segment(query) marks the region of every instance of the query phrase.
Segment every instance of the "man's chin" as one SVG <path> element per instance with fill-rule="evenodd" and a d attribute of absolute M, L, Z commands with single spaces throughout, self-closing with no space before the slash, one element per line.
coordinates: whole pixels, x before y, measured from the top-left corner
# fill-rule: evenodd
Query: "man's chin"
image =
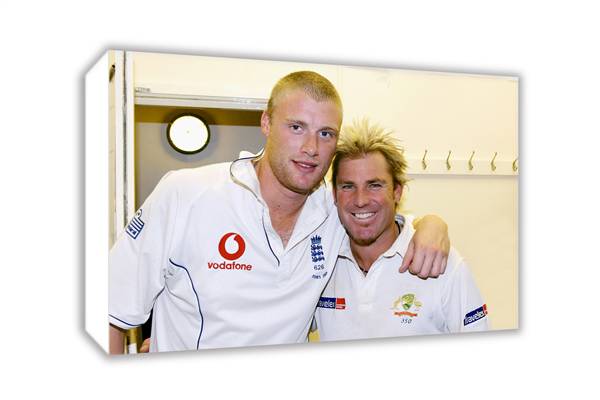
<path fill-rule="evenodd" d="M 297 183 L 291 187 L 289 187 L 289 189 L 297 193 L 302 194 L 309 194 L 311 193 L 319 187 L 321 181 L 319 180 L 320 181 L 310 182 L 305 182 Z"/>
<path fill-rule="evenodd" d="M 375 242 L 375 238 L 373 237 L 362 237 L 354 235 L 346 229 L 346 231 L 351 241 L 355 244 L 361 246 L 368 246 Z"/>
<path fill-rule="evenodd" d="M 320 185 L 323 180 L 325 174 L 321 171 L 315 171 L 309 174 L 295 174 L 290 176 L 291 178 L 298 187 L 306 188 L 308 190 L 312 190 L 316 187 Z"/>
<path fill-rule="evenodd" d="M 289 186 L 288 189 L 298 194 L 304 195 L 308 195 L 316 188 L 311 186 L 307 188 L 308 187 L 296 186 Z"/>
<path fill-rule="evenodd" d="M 364 247 L 369 246 L 375 242 L 375 239 L 369 238 L 367 239 L 362 239 L 356 240 L 352 239 L 353 242 L 357 245 Z"/>

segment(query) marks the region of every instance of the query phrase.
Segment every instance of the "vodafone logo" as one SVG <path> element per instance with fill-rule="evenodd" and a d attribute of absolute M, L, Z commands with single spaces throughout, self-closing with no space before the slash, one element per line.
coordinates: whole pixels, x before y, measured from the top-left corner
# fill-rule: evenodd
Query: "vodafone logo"
<path fill-rule="evenodd" d="M 238 233 L 231 232 L 224 235 L 221 239 L 219 243 L 218 249 L 221 256 L 227 260 L 231 261 L 235 260 L 239 258 L 244 254 L 245 250 L 245 242 L 242 237 Z M 229 253 L 226 248 L 226 243 L 228 239 L 233 236 L 233 241 L 237 242 L 237 250 L 233 253 Z"/>
<path fill-rule="evenodd" d="M 239 259 L 244 254 L 246 246 L 245 242 L 241 235 L 234 232 L 231 232 L 224 235 L 219 242 L 218 249 L 221 256 L 228 261 L 233 261 Z M 220 262 L 209 262 L 207 263 L 208 269 L 215 270 L 240 270 L 251 271 L 253 267 L 251 264 L 232 262 L 228 262 L 224 261 Z M 231 250 L 235 249 L 232 253 L 227 249 Z"/>

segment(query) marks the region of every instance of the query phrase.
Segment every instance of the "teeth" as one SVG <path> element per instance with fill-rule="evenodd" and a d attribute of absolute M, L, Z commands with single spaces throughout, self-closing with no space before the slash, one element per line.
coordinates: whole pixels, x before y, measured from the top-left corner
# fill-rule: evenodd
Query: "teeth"
<path fill-rule="evenodd" d="M 365 219 L 370 217 L 374 215 L 376 213 L 372 212 L 370 213 L 358 213 L 352 214 L 358 219 Z"/>

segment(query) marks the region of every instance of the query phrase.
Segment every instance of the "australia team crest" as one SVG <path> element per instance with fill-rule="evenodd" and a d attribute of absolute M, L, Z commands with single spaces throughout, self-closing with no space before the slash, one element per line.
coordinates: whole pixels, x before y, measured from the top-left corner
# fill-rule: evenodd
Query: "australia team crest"
<path fill-rule="evenodd" d="M 392 305 L 393 315 L 397 316 L 402 318 L 402 323 L 411 323 L 413 318 L 417 317 L 421 307 L 422 307 L 422 303 L 416 298 L 415 294 L 411 293 L 406 294 L 402 295 L 395 300 Z"/>

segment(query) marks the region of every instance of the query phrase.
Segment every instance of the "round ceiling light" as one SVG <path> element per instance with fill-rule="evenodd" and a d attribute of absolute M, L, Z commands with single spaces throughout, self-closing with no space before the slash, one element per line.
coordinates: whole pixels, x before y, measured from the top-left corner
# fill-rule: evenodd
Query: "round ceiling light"
<path fill-rule="evenodd" d="M 207 124 L 197 116 L 188 114 L 179 116 L 170 123 L 167 129 L 167 138 L 170 145 L 177 151 L 184 154 L 194 154 L 200 152 L 207 146 L 210 138 L 210 132 Z"/>

